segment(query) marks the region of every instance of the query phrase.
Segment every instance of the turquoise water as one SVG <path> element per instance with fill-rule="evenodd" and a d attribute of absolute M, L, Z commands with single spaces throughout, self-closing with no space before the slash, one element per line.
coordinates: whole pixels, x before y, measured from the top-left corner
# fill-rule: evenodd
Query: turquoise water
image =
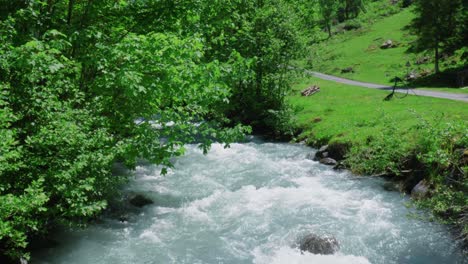
<path fill-rule="evenodd" d="M 305 158 L 313 150 L 301 145 L 273 143 L 252 142 L 243 144 L 233 144 L 228 150 L 216 143 L 206 157 L 194 146 L 188 146 L 187 155 L 176 160 L 175 167 L 165 177 L 159 174 L 160 168 L 150 165 L 142 165 L 138 167 L 131 182 L 125 191 L 132 193 L 142 193 L 154 200 L 154 204 L 128 213 L 128 221 L 122 222 L 115 218 L 107 217 L 100 223 L 83 230 L 68 230 L 55 235 L 60 246 L 33 254 L 33 263 L 105 264 L 134 263 L 256 263 L 260 264 L 281 263 L 379 263 L 383 264 L 402 263 L 462 263 L 446 227 L 407 217 L 412 211 L 406 207 L 407 198 L 397 193 L 384 191 L 382 180 L 356 177 L 346 172 L 338 172 Z M 298 239 L 309 233 L 332 235 L 340 242 L 340 250 L 334 255 L 325 256 L 302 253 L 296 248 Z"/>

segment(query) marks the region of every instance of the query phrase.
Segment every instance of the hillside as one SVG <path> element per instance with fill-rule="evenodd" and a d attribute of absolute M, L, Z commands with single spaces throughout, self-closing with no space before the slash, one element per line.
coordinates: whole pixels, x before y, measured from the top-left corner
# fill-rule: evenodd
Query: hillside
<path fill-rule="evenodd" d="M 352 24 L 359 29 L 347 31 L 339 31 L 344 26 L 338 25 L 335 29 L 335 36 L 312 46 L 311 51 L 311 57 L 305 67 L 318 71 L 355 80 L 384 84 L 391 84 L 394 77 L 403 77 L 411 72 L 421 75 L 428 75 L 422 84 L 412 84 L 418 88 L 440 90 L 447 92 L 468 93 L 468 89 L 452 89 L 454 80 L 440 80 L 434 81 L 432 76 L 434 67 L 433 56 L 431 52 L 412 52 L 412 45 L 415 38 L 406 28 L 415 16 L 411 8 L 406 8 L 392 15 L 378 19 L 375 23 L 363 19 Z M 443 71 L 460 67 L 459 58 L 464 50 L 460 50 L 451 56 L 444 55 L 441 66 Z M 394 47 L 385 49 L 381 48 L 382 44 L 389 40 L 393 42 Z"/>

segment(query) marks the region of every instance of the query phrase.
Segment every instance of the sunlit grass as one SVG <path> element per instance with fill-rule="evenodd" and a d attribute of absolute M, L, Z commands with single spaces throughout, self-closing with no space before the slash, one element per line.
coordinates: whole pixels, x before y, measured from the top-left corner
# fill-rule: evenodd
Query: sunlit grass
<path fill-rule="evenodd" d="M 415 96 L 409 95 L 403 99 L 395 98 L 389 102 L 383 100 L 390 92 L 358 87 L 326 81 L 311 77 L 299 79 L 294 86 L 294 91 L 288 98 L 289 102 L 299 110 L 296 116 L 298 124 L 305 130 L 303 136 L 319 141 L 342 141 L 363 144 L 369 137 L 382 131 L 386 123 L 390 120 L 395 123 L 398 133 L 410 140 L 413 134 L 417 132 L 413 129 L 420 124 L 420 117 L 433 122 L 446 122 L 457 121 L 464 122 L 468 125 L 468 103 L 435 98 Z M 302 97 L 299 91 L 311 85 L 319 85 L 322 90 L 318 93 L 309 97 Z"/>

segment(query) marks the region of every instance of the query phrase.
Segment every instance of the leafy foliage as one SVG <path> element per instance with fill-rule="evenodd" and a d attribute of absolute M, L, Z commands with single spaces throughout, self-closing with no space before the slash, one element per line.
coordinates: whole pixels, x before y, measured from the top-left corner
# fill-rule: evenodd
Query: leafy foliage
<path fill-rule="evenodd" d="M 440 52 L 443 50 L 452 51 L 457 48 L 465 46 L 466 42 L 466 25 L 468 21 L 468 16 L 466 10 L 466 3 L 461 0 L 415 0 L 414 4 L 416 8 L 417 17 L 413 21 L 411 27 L 418 37 L 416 48 L 425 50 L 430 49 L 434 51 L 435 65 L 435 72 L 439 73 L 439 64 Z"/>
<path fill-rule="evenodd" d="M 291 133 L 290 111 L 283 98 L 289 86 L 287 66 L 300 49 L 299 25 L 302 20 L 286 11 L 293 5 L 288 1 L 277 0 L 259 1 L 194 1 L 142 0 L 64 1 L 44 0 L 20 1 L 16 4 L 2 0 L 0 14 L 0 148 L 0 251 L 12 259 L 28 258 L 28 242 L 31 236 L 44 235 L 56 225 L 84 225 L 106 208 L 108 200 L 126 179 L 111 174 L 111 166 L 116 162 L 122 162 L 132 169 L 139 158 L 171 167 L 171 157 L 183 155 L 185 143 L 197 143 L 206 152 L 214 140 L 229 144 L 251 131 L 243 123 L 276 135 Z"/>

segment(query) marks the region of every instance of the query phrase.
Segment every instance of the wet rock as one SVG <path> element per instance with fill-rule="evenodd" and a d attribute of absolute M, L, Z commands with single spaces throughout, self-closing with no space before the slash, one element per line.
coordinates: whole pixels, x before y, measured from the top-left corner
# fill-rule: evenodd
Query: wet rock
<path fill-rule="evenodd" d="M 153 204 L 153 201 L 150 199 L 142 195 L 138 194 L 138 195 L 133 196 L 129 201 L 131 205 L 135 206 L 140 208 L 150 204 Z"/>
<path fill-rule="evenodd" d="M 322 158 L 319 162 L 325 165 L 327 165 L 334 166 L 338 164 L 339 163 L 335 160 L 331 158 Z"/>
<path fill-rule="evenodd" d="M 131 217 L 127 214 L 122 214 L 118 216 L 118 220 L 123 223 L 126 222 L 128 222 L 130 218 Z"/>
<path fill-rule="evenodd" d="M 344 163 L 340 162 L 338 162 L 338 164 L 333 167 L 333 170 L 337 170 L 338 171 L 344 170 L 346 169 L 346 165 Z"/>
<path fill-rule="evenodd" d="M 320 161 L 321 159 L 328 158 L 334 159 L 336 161 L 343 161 L 350 147 L 350 145 L 345 143 L 334 142 L 329 145 L 322 146 L 316 153 L 314 160 L 316 161 Z"/>
<path fill-rule="evenodd" d="M 429 192 L 429 186 L 424 179 L 415 186 L 414 187 L 411 192 L 411 197 L 415 199 L 419 199 L 428 196 Z"/>
<path fill-rule="evenodd" d="M 329 146 L 327 145 L 325 145 L 321 147 L 315 154 L 314 160 L 317 161 L 321 160 L 322 158 L 326 158 L 323 154 L 327 152 Z M 327 154 L 328 156 L 328 153 Z"/>
<path fill-rule="evenodd" d="M 330 158 L 332 158 L 338 161 L 344 160 L 347 153 L 348 153 L 350 146 L 350 145 L 346 143 L 335 142 L 331 144 L 330 144 L 327 150 Z"/>
<path fill-rule="evenodd" d="M 400 190 L 399 186 L 397 186 L 399 185 L 393 182 L 387 182 L 383 184 L 382 187 L 385 191 L 392 192 L 399 192 Z"/>
<path fill-rule="evenodd" d="M 303 238 L 300 242 L 300 248 L 301 252 L 309 252 L 313 254 L 317 254 L 328 255 L 334 254 L 339 248 L 339 243 L 334 237 L 330 236 L 323 236 L 321 237 L 314 234 L 309 234 Z"/>
<path fill-rule="evenodd" d="M 380 47 L 382 49 L 387 49 L 391 48 L 395 46 L 392 40 L 388 40 L 383 43 L 382 44 Z"/>

